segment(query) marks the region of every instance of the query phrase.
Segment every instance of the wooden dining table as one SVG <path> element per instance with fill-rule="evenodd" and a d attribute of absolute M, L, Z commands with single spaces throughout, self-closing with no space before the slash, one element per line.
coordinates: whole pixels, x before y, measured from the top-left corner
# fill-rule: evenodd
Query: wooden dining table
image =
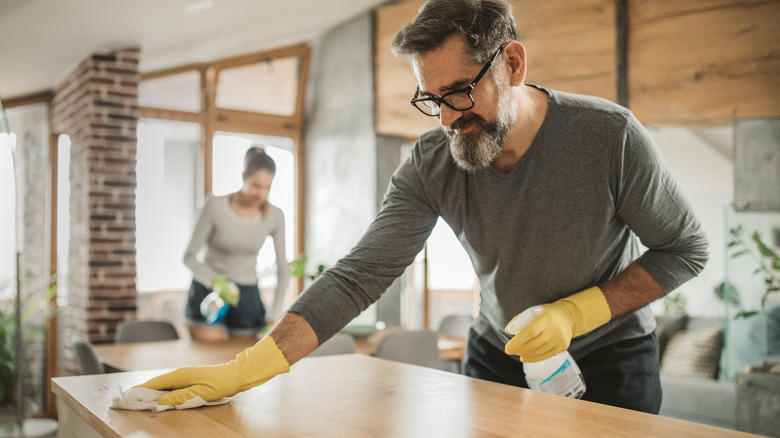
<path fill-rule="evenodd" d="M 230 361 L 235 358 L 236 354 L 258 342 L 250 338 L 239 338 L 218 342 L 204 342 L 194 341 L 188 337 L 179 339 L 148 342 L 103 344 L 95 345 L 95 349 L 98 357 L 109 369 L 116 371 L 132 371 L 190 366 L 214 365 Z"/>
<path fill-rule="evenodd" d="M 750 434 L 563 397 L 468 377 L 458 374 L 356 354 L 304 358 L 292 366 L 291 372 L 277 376 L 263 384 L 231 397 L 229 403 L 217 406 L 159 412 L 117 410 L 110 408 L 110 400 L 119 394 L 119 389 L 134 386 L 165 370 L 153 370 L 53 378 L 52 389 L 57 398 L 60 418 L 60 438 L 124 437 L 141 438 L 186 437 L 190 438 L 271 437 L 527 437 L 640 437 L 733 438 L 755 436 Z"/>
<path fill-rule="evenodd" d="M 247 338 L 238 338 L 220 342 L 205 342 L 193 341 L 189 336 L 181 339 L 138 343 L 102 344 L 94 346 L 98 357 L 111 371 L 132 371 L 200 365 L 211 365 L 223 363 L 232 360 L 238 352 L 253 345 L 257 341 Z M 465 355 L 466 343 L 465 339 L 444 335 L 439 335 L 438 345 L 441 360 L 461 360 Z M 366 339 L 358 340 L 356 344 L 356 352 L 365 355 L 372 355 L 384 333 L 379 333 Z"/>
<path fill-rule="evenodd" d="M 460 361 L 464 359 L 467 345 L 467 339 L 446 334 L 438 333 L 437 345 L 439 350 L 439 356 L 441 360 L 451 360 Z M 362 354 L 373 355 L 382 339 L 389 334 L 403 330 L 397 327 L 391 327 L 379 330 L 370 336 L 356 340 L 356 352 Z"/>

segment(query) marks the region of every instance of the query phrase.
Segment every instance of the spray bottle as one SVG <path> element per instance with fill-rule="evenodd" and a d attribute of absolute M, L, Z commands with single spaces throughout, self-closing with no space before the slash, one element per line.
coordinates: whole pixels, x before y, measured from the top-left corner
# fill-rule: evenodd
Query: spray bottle
<path fill-rule="evenodd" d="M 238 303 L 240 294 L 238 286 L 233 282 L 228 281 L 222 276 L 216 276 L 213 282 L 213 291 L 206 295 L 200 305 L 200 310 L 202 315 L 208 324 L 215 324 L 221 321 L 226 315 L 231 305 L 234 306 Z"/>
<path fill-rule="evenodd" d="M 586 387 L 581 371 L 568 351 L 564 351 L 544 360 L 536 362 L 524 362 L 523 366 L 527 382 L 530 389 L 579 399 L 585 393 Z M 533 322 L 543 311 L 542 306 L 533 306 L 522 312 L 508 328 L 508 332 L 514 335 Z"/>

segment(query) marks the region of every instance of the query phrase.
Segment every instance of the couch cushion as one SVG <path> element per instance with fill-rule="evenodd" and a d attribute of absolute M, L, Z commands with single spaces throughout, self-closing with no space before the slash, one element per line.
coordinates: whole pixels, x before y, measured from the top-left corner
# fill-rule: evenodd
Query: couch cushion
<path fill-rule="evenodd" d="M 737 388 L 735 383 L 722 381 L 662 375 L 661 380 L 663 391 L 663 398 L 659 414 L 666 416 L 727 428 L 734 429 L 736 425 L 736 408 Z"/>
<path fill-rule="evenodd" d="M 716 327 L 702 330 L 686 330 L 675 333 L 669 340 L 661 360 L 661 373 L 674 376 L 683 376 L 716 379 L 723 343 L 723 327 Z"/>
<path fill-rule="evenodd" d="M 677 315 L 659 315 L 655 316 L 656 322 L 656 331 L 658 342 L 658 346 L 659 356 L 662 356 L 669 339 L 676 333 L 684 329 L 685 329 L 688 319 L 688 314 L 679 314 Z"/>

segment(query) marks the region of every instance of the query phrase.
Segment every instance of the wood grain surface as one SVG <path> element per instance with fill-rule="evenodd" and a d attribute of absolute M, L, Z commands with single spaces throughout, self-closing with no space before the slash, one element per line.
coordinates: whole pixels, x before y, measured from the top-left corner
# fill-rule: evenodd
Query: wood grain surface
<path fill-rule="evenodd" d="M 118 393 L 118 387 L 126 388 L 159 374 L 160 370 L 54 378 L 53 385 L 54 394 L 104 437 L 150 437 L 297 437 L 306 436 L 329 437 L 573 437 L 577 436 L 598 437 L 745 437 L 749 434 L 577 400 L 541 393 L 446 372 L 356 354 L 307 358 L 294 365 L 290 373 L 276 377 L 264 384 L 234 396 L 228 405 L 158 413 L 109 409 L 110 399 Z"/>

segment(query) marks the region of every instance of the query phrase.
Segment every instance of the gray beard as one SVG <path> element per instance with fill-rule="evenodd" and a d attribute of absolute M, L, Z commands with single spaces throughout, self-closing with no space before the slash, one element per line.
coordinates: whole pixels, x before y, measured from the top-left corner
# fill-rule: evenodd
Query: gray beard
<path fill-rule="evenodd" d="M 464 120 L 467 115 L 464 115 L 453 124 L 452 128 L 445 128 L 445 132 L 450 140 L 450 151 L 457 166 L 470 173 L 485 169 L 499 156 L 502 150 L 502 146 L 509 132 L 509 127 L 498 121 L 488 123 L 478 115 L 468 115 L 469 121 Z M 455 134 L 454 129 L 458 129 L 455 125 L 464 126 L 470 123 L 478 124 L 479 128 L 478 132 L 467 134 Z M 457 124 L 463 120 L 464 123 Z"/>
<path fill-rule="evenodd" d="M 496 120 L 492 122 L 485 121 L 481 116 L 470 113 L 464 114 L 449 127 L 445 127 L 444 131 L 450 140 L 450 150 L 456 165 L 467 172 L 471 173 L 488 168 L 501 154 L 503 145 L 516 119 L 516 114 L 512 105 L 508 90 L 499 90 L 501 97 L 498 102 L 499 112 Z M 479 129 L 472 133 L 458 135 L 454 132 L 471 124 L 477 124 Z"/>

